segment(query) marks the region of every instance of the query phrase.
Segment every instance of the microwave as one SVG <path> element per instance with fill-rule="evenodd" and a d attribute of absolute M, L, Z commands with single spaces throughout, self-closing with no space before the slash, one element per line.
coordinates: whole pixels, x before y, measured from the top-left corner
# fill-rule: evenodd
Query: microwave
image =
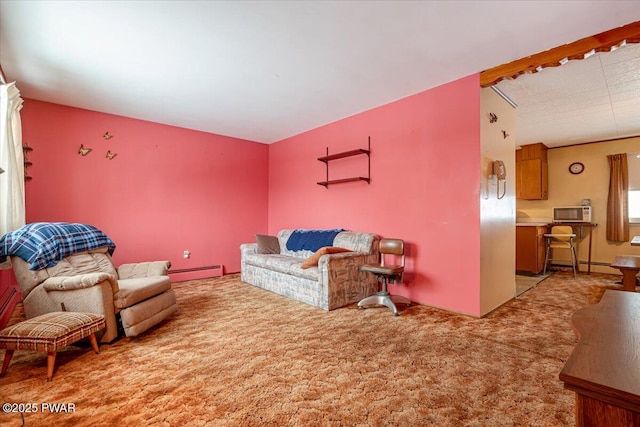
<path fill-rule="evenodd" d="M 566 206 L 564 207 L 553 207 L 553 222 L 584 222 L 588 223 L 592 222 L 592 206 Z"/>

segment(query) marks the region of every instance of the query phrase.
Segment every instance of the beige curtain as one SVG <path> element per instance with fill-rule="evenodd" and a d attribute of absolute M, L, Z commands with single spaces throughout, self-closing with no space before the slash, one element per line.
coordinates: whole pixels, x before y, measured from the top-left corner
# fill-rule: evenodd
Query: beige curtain
<path fill-rule="evenodd" d="M 615 242 L 625 242 L 629 241 L 628 193 L 629 188 L 628 179 L 628 166 L 626 153 L 607 155 L 610 172 L 610 180 L 607 207 L 607 211 L 606 236 L 607 240 Z"/>
<path fill-rule="evenodd" d="M 22 132 L 20 114 L 23 101 L 14 82 L 7 84 L 0 84 L 0 168 L 4 170 L 0 175 L 0 236 L 25 224 L 25 206 L 24 169 L 22 143 Z M 0 269 L 10 268 L 10 262 L 0 263 Z"/>

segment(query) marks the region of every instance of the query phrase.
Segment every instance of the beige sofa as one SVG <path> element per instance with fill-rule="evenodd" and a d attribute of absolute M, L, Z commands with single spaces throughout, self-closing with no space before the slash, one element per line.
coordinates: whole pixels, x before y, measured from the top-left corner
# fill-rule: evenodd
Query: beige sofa
<path fill-rule="evenodd" d="M 333 246 L 347 249 L 351 252 L 327 254 L 320 256 L 317 267 L 302 268 L 301 264 L 315 252 L 304 250 L 292 251 L 287 249 L 287 240 L 295 230 L 285 228 L 277 234 L 281 253 L 275 254 L 259 254 L 257 243 L 241 244 L 241 281 L 326 310 L 332 310 L 358 301 L 377 292 L 378 286 L 375 276 L 369 273 L 359 271 L 362 264 L 378 262 L 379 254 L 378 250 L 379 236 L 371 233 L 344 231 L 335 236 Z"/>
<path fill-rule="evenodd" d="M 127 337 L 136 336 L 165 319 L 177 310 L 176 298 L 167 274 L 170 263 L 166 261 L 147 262 L 131 264 L 124 264 L 115 269 L 107 247 L 103 247 L 71 255 L 58 262 L 55 266 L 34 271 L 29 269 L 29 263 L 16 256 L 10 256 L 14 271 L 21 290 L 26 317 L 30 318 L 46 313 L 60 311 L 92 312 L 105 315 L 106 329 L 102 332 L 101 342 L 109 342 L 118 337 L 119 324 Z"/>

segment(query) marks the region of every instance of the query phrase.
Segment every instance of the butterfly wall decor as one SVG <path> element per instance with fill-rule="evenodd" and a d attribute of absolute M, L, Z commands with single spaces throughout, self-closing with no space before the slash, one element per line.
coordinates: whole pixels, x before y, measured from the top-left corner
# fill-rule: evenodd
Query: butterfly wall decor
<path fill-rule="evenodd" d="M 85 156 L 90 152 L 92 151 L 92 148 L 85 148 L 82 143 L 79 148 L 78 152 L 81 156 Z"/>
<path fill-rule="evenodd" d="M 109 140 L 109 139 L 113 138 L 113 135 L 109 134 L 108 130 L 107 132 L 104 133 L 103 137 L 105 140 Z"/>
<path fill-rule="evenodd" d="M 117 153 L 112 153 L 109 149 L 108 152 L 106 154 L 106 159 L 107 157 L 110 161 L 111 160 L 116 156 L 117 156 Z"/>

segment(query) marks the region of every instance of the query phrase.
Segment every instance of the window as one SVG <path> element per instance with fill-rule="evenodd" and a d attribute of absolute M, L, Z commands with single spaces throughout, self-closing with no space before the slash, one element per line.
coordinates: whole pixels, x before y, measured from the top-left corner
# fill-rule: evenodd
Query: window
<path fill-rule="evenodd" d="M 630 222 L 640 223 L 640 191 L 636 190 L 637 191 L 629 191 L 629 216 Z"/>
<path fill-rule="evenodd" d="M 629 177 L 629 192 L 628 196 L 629 212 L 629 221 L 632 223 L 640 223 L 640 153 L 627 153 Z"/>

